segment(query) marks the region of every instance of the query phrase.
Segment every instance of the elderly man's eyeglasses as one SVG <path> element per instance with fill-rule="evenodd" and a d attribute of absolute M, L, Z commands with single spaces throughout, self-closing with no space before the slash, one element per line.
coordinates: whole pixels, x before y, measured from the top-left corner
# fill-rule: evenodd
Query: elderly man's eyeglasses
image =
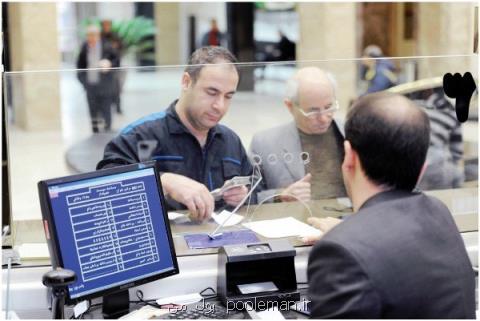
<path fill-rule="evenodd" d="M 307 110 L 309 111 L 303 111 L 305 110 L 301 109 L 299 105 L 296 105 L 299 110 L 302 114 L 304 116 L 310 118 L 315 118 L 315 117 L 327 114 L 332 114 L 338 110 L 339 110 L 339 105 L 337 100 L 335 100 L 335 101 L 330 104 L 332 105 L 330 105 L 324 109 L 321 109 L 317 107 L 312 107 Z"/>

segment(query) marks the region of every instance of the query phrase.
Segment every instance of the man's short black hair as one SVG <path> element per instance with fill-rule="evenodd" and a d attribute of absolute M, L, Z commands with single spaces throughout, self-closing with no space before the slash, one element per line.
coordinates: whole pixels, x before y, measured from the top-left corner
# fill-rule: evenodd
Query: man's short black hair
<path fill-rule="evenodd" d="M 227 49 L 223 47 L 217 46 L 206 46 L 198 49 L 193 52 L 189 60 L 188 65 L 185 70 L 190 76 L 193 82 L 195 83 L 202 68 L 204 68 L 206 64 L 228 63 L 232 63 L 236 70 L 238 75 L 239 73 L 238 66 L 234 64 L 238 62 L 235 56 Z"/>
<path fill-rule="evenodd" d="M 386 93 L 376 93 L 361 97 L 354 105 L 348 114 L 345 126 L 345 139 L 349 141 L 353 149 L 357 152 L 363 169 L 367 177 L 376 184 L 391 188 L 411 191 L 415 187 L 425 160 L 429 144 L 429 137 L 430 128 L 428 116 L 410 100 L 403 96 Z"/>

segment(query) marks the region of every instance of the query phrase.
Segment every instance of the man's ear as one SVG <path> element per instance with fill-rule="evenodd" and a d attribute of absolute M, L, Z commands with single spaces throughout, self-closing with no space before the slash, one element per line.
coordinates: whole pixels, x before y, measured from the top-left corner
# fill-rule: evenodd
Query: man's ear
<path fill-rule="evenodd" d="M 289 111 L 289 112 L 293 114 L 293 103 L 289 98 L 285 98 L 284 101 L 285 106 L 286 106 Z"/>
<path fill-rule="evenodd" d="M 348 140 L 344 140 L 344 151 L 345 155 L 344 156 L 344 160 L 342 165 L 346 171 L 352 171 L 357 165 L 358 160 L 358 156 L 356 152 L 352 149 L 350 142 Z"/>
<path fill-rule="evenodd" d="M 192 82 L 191 76 L 186 72 L 184 72 L 182 76 L 181 83 L 182 90 L 187 90 L 190 85 Z"/>
<path fill-rule="evenodd" d="M 417 180 L 416 184 L 417 186 L 419 182 L 420 182 L 423 177 L 428 166 L 427 162 L 425 161 L 422 167 Z"/>

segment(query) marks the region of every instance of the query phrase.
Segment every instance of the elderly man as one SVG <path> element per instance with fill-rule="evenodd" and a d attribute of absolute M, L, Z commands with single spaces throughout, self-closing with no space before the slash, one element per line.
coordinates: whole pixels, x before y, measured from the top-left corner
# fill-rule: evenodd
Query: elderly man
<path fill-rule="evenodd" d="M 307 67 L 299 70 L 287 83 L 287 96 L 283 102 L 295 121 L 263 131 L 254 135 L 250 147 L 250 155 L 254 163 L 260 164 L 264 182 L 264 190 L 258 194 L 258 201 L 266 200 L 276 195 L 275 201 L 291 201 L 297 199 L 303 200 L 332 198 L 346 195 L 341 176 L 341 164 L 343 157 L 343 131 L 341 126 L 332 118 L 338 109 L 333 78 L 327 73 L 316 67 Z"/>
<path fill-rule="evenodd" d="M 424 112 L 405 97 L 386 93 L 376 93 L 360 98 L 349 113 L 345 127 L 345 156 L 342 167 L 345 185 L 356 212 L 325 234 L 314 246 L 310 254 L 308 266 L 309 297 L 312 302 L 312 317 L 317 319 L 328 318 L 406 319 L 475 318 L 475 277 L 461 237 L 451 214 L 445 205 L 435 198 L 412 192 L 424 168 L 429 142 L 429 119 Z"/>
<path fill-rule="evenodd" d="M 115 92 L 115 78 L 114 71 L 107 68 L 119 67 L 119 57 L 116 51 L 106 42 L 101 41 L 100 34 L 100 30 L 96 25 L 92 25 L 87 28 L 87 40 L 82 46 L 77 62 L 77 77 L 83 86 L 86 92 L 93 133 L 98 133 L 102 123 L 105 131 L 111 131 L 111 106 Z"/>
<path fill-rule="evenodd" d="M 97 169 L 119 165 L 135 163 L 150 159 L 156 160 L 159 165 L 162 183 L 170 208 L 178 208 L 187 207 L 193 219 L 200 221 L 209 218 L 214 208 L 214 199 L 209 191 L 220 187 L 228 180 L 235 176 L 252 174 L 252 169 L 245 151 L 239 138 L 233 131 L 226 127 L 218 124 L 227 111 L 238 84 L 239 74 L 235 63 L 236 59 L 227 49 L 220 47 L 203 47 L 193 53 L 182 77 L 180 97 L 169 106 L 167 110 L 146 117 L 135 122 L 126 128 L 106 146 L 103 160 L 97 165 Z M 223 200 L 226 204 L 235 206 L 243 199 L 247 192 L 246 186 L 231 188 L 223 194 Z"/>

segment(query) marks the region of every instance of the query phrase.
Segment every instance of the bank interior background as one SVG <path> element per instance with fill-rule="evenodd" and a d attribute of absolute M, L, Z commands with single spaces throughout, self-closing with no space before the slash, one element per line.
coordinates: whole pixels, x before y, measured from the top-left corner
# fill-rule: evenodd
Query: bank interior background
<path fill-rule="evenodd" d="M 446 72 L 473 72 L 477 81 L 477 56 L 475 52 L 475 32 L 478 28 L 478 7 L 471 3 L 296 3 L 283 2 L 153 3 L 101 3 L 46 2 L 42 3 L 2 3 L 5 73 L 3 80 L 2 121 L 2 224 L 12 226 L 13 222 L 23 222 L 16 227 L 30 233 L 12 232 L 6 243 L 44 242 L 36 183 L 43 179 L 91 171 L 102 157 L 104 145 L 126 125 L 145 115 L 163 110 L 179 93 L 181 67 L 167 67 L 186 64 L 190 54 L 201 45 L 214 20 L 223 36 L 221 45 L 228 47 L 241 62 L 250 63 L 244 70 L 238 92 L 223 122 L 238 133 L 247 149 L 252 135 L 258 130 L 288 121 L 292 118 L 282 104 L 286 81 L 298 66 L 312 64 L 332 71 L 336 77 L 340 107 L 339 116 L 344 117 L 352 101 L 366 91 L 368 84 L 361 76 L 361 57 L 366 47 L 373 44 L 379 47 L 385 57 L 390 57 L 395 69 L 399 92 L 406 93 L 441 87 L 441 76 Z M 121 80 L 121 110 L 112 109 L 113 124 L 111 132 L 96 134 L 91 133 L 86 97 L 75 72 L 77 58 L 88 24 L 104 21 L 109 20 L 122 39 L 121 67 L 117 72 Z M 469 121 L 462 126 L 464 140 L 465 186 L 478 186 L 478 102 L 476 93 L 472 100 Z"/>

